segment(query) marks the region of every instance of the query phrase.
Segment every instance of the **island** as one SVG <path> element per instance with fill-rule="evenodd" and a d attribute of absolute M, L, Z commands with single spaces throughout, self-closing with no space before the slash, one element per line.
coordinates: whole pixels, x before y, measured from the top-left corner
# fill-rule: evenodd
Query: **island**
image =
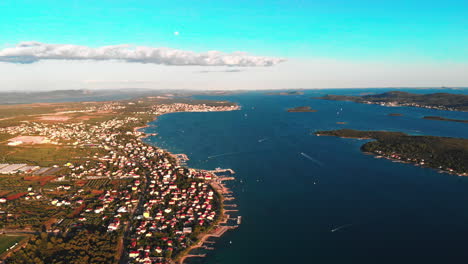
<path fill-rule="evenodd" d="M 454 119 L 446 118 L 438 116 L 424 116 L 423 119 L 433 120 L 442 121 L 458 122 L 461 123 L 468 123 L 468 120 Z"/>
<path fill-rule="evenodd" d="M 306 106 L 301 106 L 299 107 L 298 107 L 287 109 L 287 112 L 316 112 L 318 111 L 310 108 L 312 107 Z"/>
<path fill-rule="evenodd" d="M 302 95 L 305 93 L 298 91 L 288 91 L 286 92 L 273 92 L 265 93 L 268 95 Z"/>
<path fill-rule="evenodd" d="M 226 101 L 194 100 L 188 98 L 145 97 L 131 100 L 97 102 L 43 103 L 0 106 L 0 229 L 0 261 L 11 264 L 40 263 L 182 263 L 188 257 L 200 257 L 190 252 L 196 248 L 210 249 L 213 245 L 204 243 L 208 237 L 217 237 L 240 224 L 227 223 L 238 210 L 224 210 L 226 206 L 235 207 L 232 194 L 223 182 L 233 179 L 231 169 L 218 169 L 211 171 L 189 168 L 183 163 L 189 158 L 182 154 L 173 154 L 146 143 L 149 136 L 140 130 L 160 115 L 177 112 L 198 112 L 235 111 L 241 108 L 237 105 Z"/>
<path fill-rule="evenodd" d="M 384 106 L 409 106 L 442 110 L 461 111 L 468 111 L 468 95 L 460 94 L 443 93 L 421 94 L 410 93 L 401 91 L 392 91 L 373 95 L 355 96 L 333 95 L 327 95 L 320 97 L 315 97 L 312 99 L 319 99 L 339 101 L 350 101 L 358 103 L 371 104 L 378 104 Z"/>
<path fill-rule="evenodd" d="M 411 163 L 417 165 L 436 169 L 445 172 L 462 176 L 468 176 L 468 139 L 430 136 L 413 136 L 400 132 L 378 131 L 364 131 L 348 129 L 339 129 L 341 130 L 321 131 L 316 131 L 314 134 L 318 136 L 333 136 L 345 138 L 374 139 L 366 143 L 361 146 L 361 150 L 366 153 L 370 153 L 380 158 L 382 157 L 396 161 Z"/>

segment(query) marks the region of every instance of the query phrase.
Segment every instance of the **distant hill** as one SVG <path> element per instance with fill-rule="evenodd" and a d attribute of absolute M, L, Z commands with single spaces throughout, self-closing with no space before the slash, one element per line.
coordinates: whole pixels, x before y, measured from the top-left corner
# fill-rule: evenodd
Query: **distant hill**
<path fill-rule="evenodd" d="M 22 104 L 29 103 L 50 102 L 54 102 L 75 101 L 83 99 L 89 99 L 93 98 L 97 101 L 102 101 L 99 99 L 104 99 L 107 97 L 111 97 L 116 94 L 116 91 L 109 91 L 73 90 L 57 90 L 55 91 L 42 91 L 34 92 L 36 91 L 12 92 L 0 92 L 0 104 Z"/>
<path fill-rule="evenodd" d="M 268 95 L 303 95 L 304 93 L 305 92 L 297 91 L 288 91 L 284 92 L 271 92 L 265 93 Z"/>
<path fill-rule="evenodd" d="M 87 89 L 69 90 L 41 91 L 2 92 L 0 92 L 0 104 L 20 104 L 39 103 L 62 102 L 95 101 L 100 101 L 123 100 L 147 96 L 158 96 L 181 97 L 189 96 L 194 94 L 194 91 L 175 90 L 157 90 L 133 88 L 126 89 L 120 89 L 86 90 Z"/>
<path fill-rule="evenodd" d="M 374 95 L 354 96 L 332 95 L 328 95 L 321 97 L 317 97 L 314 99 L 320 99 L 340 101 L 351 101 L 359 103 L 378 104 L 389 106 L 409 106 L 431 108 L 445 110 L 468 111 L 468 95 L 447 93 L 417 94 L 400 91 L 392 91 Z"/>

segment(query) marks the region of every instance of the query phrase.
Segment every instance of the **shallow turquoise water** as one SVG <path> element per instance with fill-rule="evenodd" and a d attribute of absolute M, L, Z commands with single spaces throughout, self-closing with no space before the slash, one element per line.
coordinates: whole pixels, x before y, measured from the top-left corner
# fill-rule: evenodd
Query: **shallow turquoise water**
<path fill-rule="evenodd" d="M 389 161 L 362 154 L 359 148 L 365 141 L 311 135 L 312 131 L 343 128 L 402 131 L 413 134 L 460 137 L 468 137 L 468 124 L 420 119 L 426 115 L 437 115 L 451 118 L 468 119 L 468 113 L 403 107 L 390 108 L 381 106 L 319 100 L 309 98 L 329 93 L 356 94 L 383 90 L 332 90 L 308 91 L 303 96 L 269 96 L 256 92 L 218 97 L 199 97 L 236 101 L 242 106 L 242 111 L 206 113 L 175 113 L 162 116 L 147 128 L 147 133 L 160 133 L 156 136 L 147 141 L 175 153 L 187 153 L 190 159 L 188 165 L 195 168 L 212 169 L 216 167 L 231 168 L 236 171 L 236 181 L 229 183 L 235 194 L 243 220 L 239 229 L 229 232 L 215 243 L 216 250 L 209 252 L 208 257 L 190 262 L 211 264 L 266 263 L 460 263 L 467 259 L 468 225 L 468 178 L 438 173 L 433 170 Z M 287 108 L 307 105 L 319 111 L 315 113 L 286 113 Z M 403 113 L 403 117 L 390 117 L 388 113 Z M 335 122 L 348 122 L 342 126 Z M 330 230 L 344 226 L 335 232 Z M 429 91 L 414 90 L 421 93 Z"/>

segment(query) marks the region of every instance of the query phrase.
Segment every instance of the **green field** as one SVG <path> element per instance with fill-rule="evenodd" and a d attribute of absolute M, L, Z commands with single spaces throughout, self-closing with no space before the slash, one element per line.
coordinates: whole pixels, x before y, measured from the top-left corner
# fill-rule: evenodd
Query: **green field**
<path fill-rule="evenodd" d="M 0 254 L 3 254 L 5 251 L 16 243 L 20 242 L 21 240 L 25 238 L 25 236 L 4 235 L 0 235 Z"/>

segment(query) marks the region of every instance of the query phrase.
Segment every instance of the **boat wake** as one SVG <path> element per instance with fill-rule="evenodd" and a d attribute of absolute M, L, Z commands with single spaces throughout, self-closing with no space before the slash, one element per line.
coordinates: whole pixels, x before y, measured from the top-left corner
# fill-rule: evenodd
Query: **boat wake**
<path fill-rule="evenodd" d="M 305 153 L 301 152 L 300 154 L 306 158 L 312 161 L 318 165 L 320 166 L 324 166 L 325 165 L 321 162 L 313 158 Z"/>
<path fill-rule="evenodd" d="M 233 155 L 243 153 L 241 152 L 228 152 L 230 153 L 226 153 L 215 155 L 209 156 L 206 158 L 210 159 L 223 156 Z"/>
<path fill-rule="evenodd" d="M 352 226 L 352 224 L 346 224 L 344 225 L 339 226 L 330 230 L 332 231 L 330 232 L 335 232 L 347 227 Z"/>

